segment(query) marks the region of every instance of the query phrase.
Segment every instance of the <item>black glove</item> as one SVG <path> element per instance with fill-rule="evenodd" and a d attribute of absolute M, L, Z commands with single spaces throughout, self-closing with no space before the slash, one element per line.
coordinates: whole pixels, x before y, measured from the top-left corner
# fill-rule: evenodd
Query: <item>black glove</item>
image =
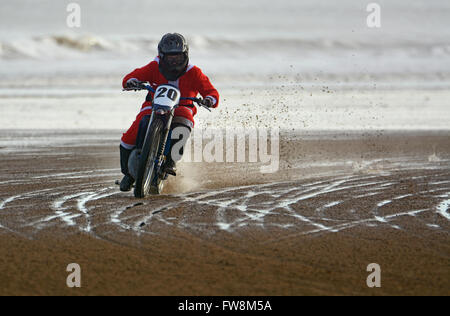
<path fill-rule="evenodd" d="M 140 81 L 139 80 L 135 78 L 133 78 L 129 79 L 126 83 L 126 88 L 132 89 L 136 89 L 139 88 L 140 84 Z"/>
<path fill-rule="evenodd" d="M 204 98 L 202 104 L 207 107 L 210 108 L 214 106 L 214 99 L 210 96 L 206 96 L 208 97 Z"/>

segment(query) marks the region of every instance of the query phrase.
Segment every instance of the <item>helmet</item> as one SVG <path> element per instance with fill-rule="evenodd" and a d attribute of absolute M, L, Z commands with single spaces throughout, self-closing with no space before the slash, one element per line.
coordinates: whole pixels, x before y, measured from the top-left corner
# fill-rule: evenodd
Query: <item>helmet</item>
<path fill-rule="evenodd" d="M 181 34 L 177 33 L 168 33 L 163 36 L 158 45 L 158 54 L 160 59 L 159 66 L 160 71 L 166 79 L 170 81 L 174 81 L 178 79 L 186 71 L 189 60 L 188 56 L 189 48 L 187 43 L 185 39 Z"/>

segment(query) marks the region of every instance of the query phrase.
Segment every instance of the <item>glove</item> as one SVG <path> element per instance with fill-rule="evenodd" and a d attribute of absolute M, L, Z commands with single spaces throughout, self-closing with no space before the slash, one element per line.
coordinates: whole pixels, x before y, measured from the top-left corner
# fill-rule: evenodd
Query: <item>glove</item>
<path fill-rule="evenodd" d="M 140 81 L 139 80 L 135 78 L 133 78 L 129 79 L 126 83 L 126 88 L 128 88 L 133 89 L 133 88 L 137 89 L 139 87 L 140 83 Z"/>
<path fill-rule="evenodd" d="M 209 96 L 208 96 L 204 98 L 202 104 L 207 107 L 210 108 L 214 106 L 214 101 L 213 97 Z"/>

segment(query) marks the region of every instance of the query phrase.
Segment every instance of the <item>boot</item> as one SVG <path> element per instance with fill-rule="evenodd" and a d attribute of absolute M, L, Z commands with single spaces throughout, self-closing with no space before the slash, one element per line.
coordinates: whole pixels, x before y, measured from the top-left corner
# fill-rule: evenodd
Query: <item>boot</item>
<path fill-rule="evenodd" d="M 189 137 L 190 131 L 191 131 L 190 127 L 188 127 L 182 124 L 178 123 L 174 123 L 171 128 L 172 130 L 178 127 L 183 127 L 187 130 L 184 136 L 181 135 L 181 137 L 177 139 L 171 139 L 170 146 L 167 157 L 167 159 L 164 166 L 164 171 L 168 174 L 175 176 L 176 176 L 176 163 L 172 158 L 172 149 L 178 142 L 182 140 L 183 137 Z M 179 153 L 181 157 L 183 154 L 184 149 L 182 146 Z"/>
<path fill-rule="evenodd" d="M 120 190 L 124 192 L 130 191 L 135 180 L 133 179 L 129 173 L 128 168 L 128 161 L 132 150 L 127 149 L 122 146 L 120 146 L 120 157 L 121 171 L 124 175 L 124 176 L 120 183 Z"/>
<path fill-rule="evenodd" d="M 133 185 L 135 180 L 129 175 L 125 175 L 122 179 L 120 183 L 120 191 L 125 192 L 126 192 L 130 191 Z"/>
<path fill-rule="evenodd" d="M 164 171 L 168 174 L 173 175 L 171 176 L 176 176 L 176 164 L 169 155 L 165 164 Z"/>

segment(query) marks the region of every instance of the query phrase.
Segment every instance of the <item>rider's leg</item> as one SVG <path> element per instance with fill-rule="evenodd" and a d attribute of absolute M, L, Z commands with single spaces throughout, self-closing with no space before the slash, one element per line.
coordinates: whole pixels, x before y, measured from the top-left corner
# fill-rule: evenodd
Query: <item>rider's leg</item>
<path fill-rule="evenodd" d="M 184 152 L 184 145 L 188 139 L 190 135 L 193 124 L 190 120 L 180 116 L 175 116 L 172 123 L 171 130 L 171 139 L 170 146 L 167 158 L 164 169 L 165 172 L 171 175 L 176 176 L 176 162 L 181 160 L 182 156 Z"/>
<path fill-rule="evenodd" d="M 120 146 L 120 159 L 121 171 L 124 175 L 120 183 L 120 190 L 125 192 L 130 190 L 134 182 L 134 180 L 130 174 L 129 175 L 128 164 L 129 157 L 132 151 L 132 149 L 127 149 L 121 145 Z"/>
<path fill-rule="evenodd" d="M 151 109 L 150 111 L 142 111 L 137 115 L 136 119 L 126 133 L 124 133 L 121 139 L 120 152 L 120 158 L 121 170 L 124 175 L 120 183 L 120 191 L 130 191 L 133 184 L 135 180 L 129 173 L 128 167 L 128 163 L 129 157 L 132 151 L 136 146 L 136 139 L 139 131 L 139 127 L 143 118 L 151 113 Z"/>
<path fill-rule="evenodd" d="M 145 137 L 147 130 L 149 122 L 151 115 L 146 115 L 144 116 L 143 116 L 139 124 L 139 126 L 136 138 L 136 148 L 138 149 L 142 149 L 144 143 Z"/>

